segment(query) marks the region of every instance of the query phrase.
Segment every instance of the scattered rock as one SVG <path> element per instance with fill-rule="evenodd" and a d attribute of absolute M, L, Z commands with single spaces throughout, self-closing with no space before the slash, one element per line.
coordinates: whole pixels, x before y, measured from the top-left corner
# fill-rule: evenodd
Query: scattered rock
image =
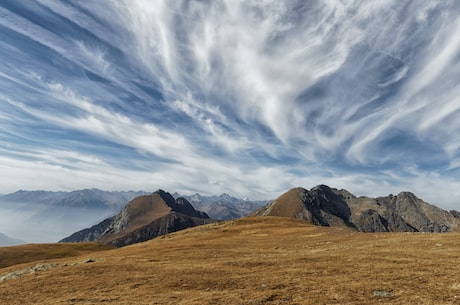
<path fill-rule="evenodd" d="M 373 293 L 374 296 L 379 297 L 391 297 L 392 295 L 393 294 L 389 291 L 381 290 L 374 290 Z"/>
<path fill-rule="evenodd" d="M 25 275 L 30 274 L 34 274 L 38 272 L 46 271 L 59 266 L 59 264 L 57 263 L 39 263 L 32 267 L 16 270 L 0 276 L 0 282 L 7 280 L 18 279 Z"/>

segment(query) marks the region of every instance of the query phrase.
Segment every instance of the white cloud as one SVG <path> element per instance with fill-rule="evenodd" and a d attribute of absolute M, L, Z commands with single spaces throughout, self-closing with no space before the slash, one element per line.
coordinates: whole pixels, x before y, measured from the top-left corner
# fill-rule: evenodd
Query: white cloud
<path fill-rule="evenodd" d="M 0 153 L 3 169 L 15 178 L 10 181 L 9 188 L 21 181 L 30 186 L 55 188 L 122 187 L 128 182 L 141 188 L 153 185 L 174 191 L 225 192 L 254 197 L 272 197 L 290 187 L 298 185 L 308 187 L 321 183 L 346 188 L 358 194 L 383 195 L 400 187 L 424 194 L 431 178 L 442 192 L 454 187 L 451 178 L 442 172 L 458 168 L 460 157 L 458 85 L 460 47 L 458 9 L 453 2 L 441 1 L 287 1 L 152 1 L 142 0 L 65 3 L 47 0 L 37 0 L 55 14 L 69 20 L 68 28 L 85 30 L 61 33 L 2 7 L 0 23 L 20 37 L 28 37 L 30 44 L 42 46 L 39 50 L 18 44 L 5 45 L 0 54 L 6 63 L 0 70 L 0 82 L 3 86 L 0 120 L 8 124 L 8 137 L 0 135 L 0 146 L 18 149 Z M 50 131 L 54 129 L 83 134 L 91 149 L 83 150 L 68 139 L 59 144 Z M 105 152 L 100 140 L 129 150 L 123 167 L 116 165 L 116 158 Z M 43 127 L 42 146 L 32 147 L 20 141 L 38 134 L 35 126 Z M 438 168 L 422 169 L 434 150 Z M 405 138 L 419 145 L 407 156 Z M 401 139 L 391 142 L 393 133 L 402 134 Z M 409 171 L 406 162 L 415 164 L 416 171 Z M 18 172 L 14 172 L 9 161 L 17 162 Z M 50 62 L 36 59 L 50 55 Z M 446 195 L 439 194 L 444 202 L 450 202 Z M 43 171 L 54 175 L 43 178 Z M 126 170 L 129 165 L 139 170 Z M 97 80 L 90 80 L 91 71 Z"/>
<path fill-rule="evenodd" d="M 80 54 L 82 54 L 84 58 L 82 61 L 80 58 L 79 62 L 82 64 L 86 63 L 85 67 L 96 72 L 97 73 L 104 76 L 114 72 L 109 70 L 112 64 L 108 62 L 105 57 L 106 57 L 105 53 L 101 50 L 97 48 L 92 50 L 90 47 L 86 46 L 84 42 L 80 41 L 75 41 L 76 45 L 80 50 Z"/>

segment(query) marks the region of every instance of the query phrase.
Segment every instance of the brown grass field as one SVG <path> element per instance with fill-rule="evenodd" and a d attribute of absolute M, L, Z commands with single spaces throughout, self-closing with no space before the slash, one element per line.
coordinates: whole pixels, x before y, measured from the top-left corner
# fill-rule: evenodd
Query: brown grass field
<path fill-rule="evenodd" d="M 206 225 L 178 232 L 146 242 L 118 249 L 89 253 L 81 256 L 47 260 L 58 265 L 51 269 L 23 275 L 19 278 L 0 281 L 0 304 L 10 305 L 19 304 L 187 304 L 460 304 L 460 233 L 431 234 L 411 233 L 360 233 L 344 228 L 329 228 L 312 226 L 304 222 L 285 218 L 257 217 Z M 34 266 L 37 261 L 0 269 L 1 276 L 14 270 Z"/>
<path fill-rule="evenodd" d="M 0 268 L 4 268 L 9 266 L 36 261 L 44 261 L 81 255 L 98 251 L 112 249 L 113 247 L 96 243 L 89 243 L 66 243 L 44 244 L 31 244 L 7 247 L 0 247 Z"/>

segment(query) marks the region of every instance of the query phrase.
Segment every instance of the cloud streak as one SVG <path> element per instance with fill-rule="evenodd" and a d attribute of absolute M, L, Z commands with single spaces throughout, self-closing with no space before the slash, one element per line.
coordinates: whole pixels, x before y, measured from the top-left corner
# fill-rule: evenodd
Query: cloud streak
<path fill-rule="evenodd" d="M 91 2 L 38 0 L 29 2 L 3 1 L 0 5 L 0 59 L 5 63 L 0 69 L 0 166 L 3 174 L 11 177 L 0 192 L 37 188 L 66 190 L 87 187 L 109 189 L 164 188 L 178 192 L 228 193 L 256 198 L 271 198 L 290 187 L 327 183 L 360 194 L 375 196 L 410 190 L 446 207 L 455 208 L 460 198 L 443 193 L 455 194 L 454 182 L 460 171 L 460 113 L 458 76 L 460 48 L 458 15 L 460 7 L 453 1 L 288 1 L 105 1 Z"/>

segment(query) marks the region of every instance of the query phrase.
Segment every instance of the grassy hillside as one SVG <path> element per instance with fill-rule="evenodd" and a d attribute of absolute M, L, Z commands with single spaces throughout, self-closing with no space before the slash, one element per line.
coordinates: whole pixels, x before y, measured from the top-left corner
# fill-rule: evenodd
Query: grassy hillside
<path fill-rule="evenodd" d="M 19 264 L 38 261 L 51 260 L 61 258 L 71 257 L 104 250 L 112 249 L 113 247 L 96 243 L 53 243 L 51 244 L 30 244 L 6 247 L 0 247 L 0 268 L 3 268 Z"/>
<path fill-rule="evenodd" d="M 360 233 L 344 228 L 328 228 L 309 225 L 304 222 L 285 218 L 257 217 L 192 228 L 144 243 L 113 250 L 92 253 L 77 257 L 54 260 L 56 266 L 50 270 L 23 275 L 19 278 L 0 282 L 0 304 L 229 304 L 460 304 L 460 275 L 457 270 L 460 259 L 460 233 L 431 234 L 413 233 Z M 15 268 L 10 267 L 0 270 L 0 275 Z"/>

